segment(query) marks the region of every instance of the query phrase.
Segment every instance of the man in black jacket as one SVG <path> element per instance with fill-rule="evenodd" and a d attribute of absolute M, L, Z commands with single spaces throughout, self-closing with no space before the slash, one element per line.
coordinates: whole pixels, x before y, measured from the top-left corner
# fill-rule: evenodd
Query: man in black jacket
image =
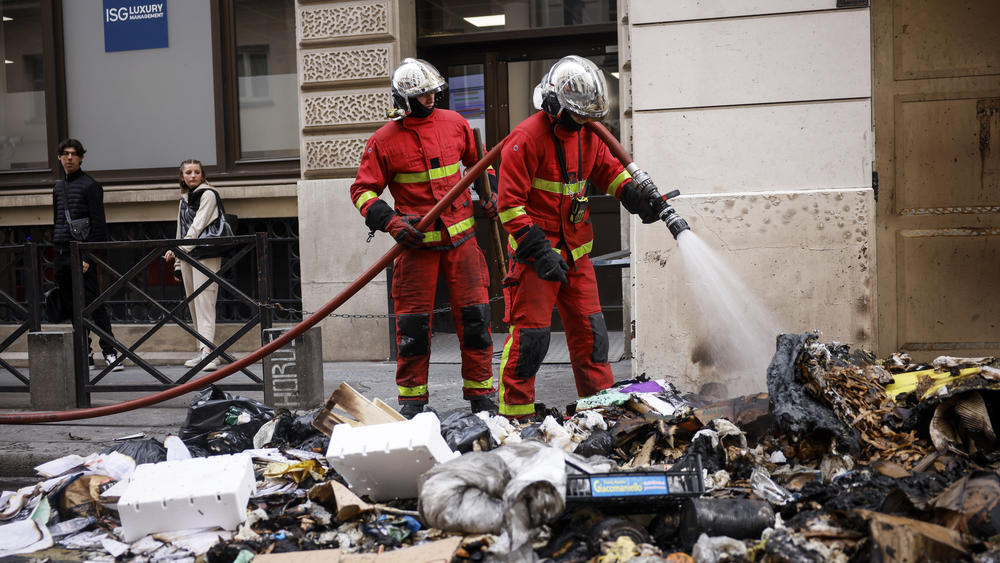
<path fill-rule="evenodd" d="M 103 198 L 103 187 L 80 169 L 85 150 L 81 142 L 72 138 L 61 141 L 57 149 L 57 155 L 66 176 L 53 187 L 54 228 L 53 239 L 55 250 L 55 280 L 61 294 L 62 302 L 67 309 L 72 302 L 72 281 L 70 265 L 70 241 L 77 240 L 84 242 L 106 241 L 108 237 Z M 89 305 L 100 293 L 97 270 L 84 261 L 82 264 L 85 300 Z M 123 370 L 123 363 L 118 361 L 118 354 L 112 342 L 101 336 L 99 343 L 106 363 L 115 371 Z M 113 337 L 109 315 L 105 305 L 93 310 L 92 319 L 99 328 Z M 89 219 L 89 228 L 85 227 L 74 234 L 70 224 L 82 219 Z M 94 369 L 94 360 L 90 357 L 90 368 Z"/>

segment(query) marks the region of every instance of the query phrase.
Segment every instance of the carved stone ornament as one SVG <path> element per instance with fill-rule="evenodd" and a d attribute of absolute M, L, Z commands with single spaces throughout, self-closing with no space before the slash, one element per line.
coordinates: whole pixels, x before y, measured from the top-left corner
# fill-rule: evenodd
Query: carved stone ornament
<path fill-rule="evenodd" d="M 307 97 L 303 98 L 304 127 L 313 128 L 333 127 L 356 124 L 380 123 L 385 121 L 386 112 L 391 108 L 391 98 L 388 91 L 377 92 L 341 94 Z"/>
<path fill-rule="evenodd" d="M 300 36 L 303 41 L 332 39 L 336 39 L 354 36 L 364 36 L 376 34 L 389 35 L 389 9 L 386 3 L 375 3 L 371 4 L 349 5 L 334 7 L 310 8 L 303 9 L 300 13 Z"/>
<path fill-rule="evenodd" d="M 325 170 L 350 169 L 358 167 L 367 141 L 367 137 L 360 138 L 323 139 L 323 140 L 306 141 L 305 145 L 306 155 L 306 168 L 310 170 Z"/>
<path fill-rule="evenodd" d="M 302 78 L 304 84 L 379 79 L 388 79 L 393 71 L 390 67 L 390 49 L 386 47 L 372 47 L 331 51 L 319 51 L 303 52 L 302 57 Z"/>

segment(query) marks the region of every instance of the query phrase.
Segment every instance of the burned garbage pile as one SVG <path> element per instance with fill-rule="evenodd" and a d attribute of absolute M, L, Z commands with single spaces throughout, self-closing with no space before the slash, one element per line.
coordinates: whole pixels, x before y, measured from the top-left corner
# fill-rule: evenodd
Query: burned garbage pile
<path fill-rule="evenodd" d="M 336 561 L 801 561 L 990 560 L 1000 549 L 1000 476 L 997 463 L 995 425 L 1000 376 L 993 358 L 940 358 L 924 366 L 899 353 L 883 361 L 845 345 L 821 343 L 817 334 L 781 335 L 767 373 L 768 392 L 720 400 L 717 389 L 682 394 L 667 381 L 642 376 L 559 409 L 537 407 L 535 420 L 521 425 L 488 413 L 422 412 L 408 420 L 377 398 L 372 402 L 345 384 L 336 389 L 321 409 L 296 414 L 210 388 L 195 397 L 179 435 L 160 440 L 142 437 L 90 457 L 71 456 L 37 467 L 42 483 L 0 496 L 0 536 L 20 538 L 2 544 L 0 555 L 72 548 L 94 559 L 284 562 L 309 556 Z"/>

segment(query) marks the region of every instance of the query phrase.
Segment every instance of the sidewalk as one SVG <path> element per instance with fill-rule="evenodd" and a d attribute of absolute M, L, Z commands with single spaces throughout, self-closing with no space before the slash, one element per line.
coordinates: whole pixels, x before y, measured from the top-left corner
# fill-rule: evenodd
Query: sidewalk
<path fill-rule="evenodd" d="M 20 486 L 36 482 L 34 467 L 49 460 L 71 454 L 86 455 L 108 448 L 114 443 L 114 439 L 139 433 L 159 439 L 178 432 L 185 419 L 188 405 L 194 393 L 189 393 L 153 406 L 109 416 L 67 422 L 32 425 L 0 425 L 0 490 L 10 490 L 14 484 Z M 394 362 L 326 362 L 324 366 L 325 399 L 341 382 L 346 382 L 369 399 L 379 398 L 393 406 L 397 405 Z M 570 364 L 547 363 L 542 365 L 536 380 L 536 401 L 563 409 L 577 397 Z M 452 363 L 435 363 L 430 366 L 430 406 L 441 412 L 468 406 L 461 396 L 460 364 Z M 2 393 L 0 397 L 0 413 L 31 411 L 29 393 Z M 92 395 L 92 406 L 110 405 L 143 396 L 139 393 L 101 393 Z M 149 375 L 134 366 L 114 374 L 115 382 L 148 381 Z M 612 362 L 616 380 L 628 379 L 630 375 L 630 361 Z M 171 367 L 164 370 L 170 377 L 179 377 L 185 368 Z M 237 395 L 263 400 L 263 392 L 241 392 Z M 247 382 L 247 377 L 237 374 L 220 382 Z M 262 367 L 258 364 L 250 369 L 259 376 Z M 4 372 L 0 379 L 5 380 L 13 376 Z M 498 363 L 494 362 L 494 377 L 498 370 Z"/>

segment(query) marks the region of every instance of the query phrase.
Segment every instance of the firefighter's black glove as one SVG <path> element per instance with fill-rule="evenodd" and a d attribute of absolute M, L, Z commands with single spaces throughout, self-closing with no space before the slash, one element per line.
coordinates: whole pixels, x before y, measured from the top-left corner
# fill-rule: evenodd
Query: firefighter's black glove
<path fill-rule="evenodd" d="M 536 258 L 533 265 L 539 278 L 548 281 L 557 281 L 561 283 L 567 283 L 567 278 L 566 273 L 569 269 L 568 265 L 558 252 L 551 249 L 546 253 Z"/>
<path fill-rule="evenodd" d="M 567 280 L 566 273 L 569 269 L 568 265 L 558 252 L 552 248 L 543 231 L 538 226 L 532 226 L 520 239 L 515 255 L 518 259 L 532 264 L 539 278 L 546 281 L 557 281 L 564 284 Z"/>
<path fill-rule="evenodd" d="M 665 196 L 661 196 L 657 198 L 644 196 L 633 181 L 629 181 L 622 189 L 621 196 L 621 200 L 623 207 L 632 214 L 638 215 L 644 224 L 654 223 L 660 219 L 660 214 L 667 205 Z"/>

